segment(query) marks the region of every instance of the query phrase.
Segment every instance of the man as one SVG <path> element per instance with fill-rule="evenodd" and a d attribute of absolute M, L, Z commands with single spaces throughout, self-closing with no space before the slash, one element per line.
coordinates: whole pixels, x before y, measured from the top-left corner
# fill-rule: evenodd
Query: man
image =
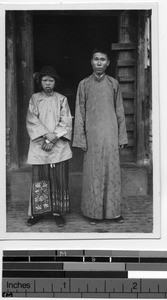
<path fill-rule="evenodd" d="M 121 177 L 119 157 L 119 149 L 123 148 L 128 143 L 126 130 L 125 119 L 122 97 L 120 87 L 117 81 L 113 78 L 105 74 L 105 72 L 110 63 L 108 55 L 106 51 L 102 49 L 97 48 L 92 52 L 91 63 L 93 70 L 93 74 L 80 82 L 78 87 L 76 105 L 74 132 L 73 147 L 77 147 L 82 148 L 85 152 L 84 156 L 81 210 L 84 216 L 88 217 L 90 224 L 95 225 L 98 220 L 107 219 L 113 219 L 118 222 L 124 222 L 121 210 L 122 203 L 121 188 Z"/>

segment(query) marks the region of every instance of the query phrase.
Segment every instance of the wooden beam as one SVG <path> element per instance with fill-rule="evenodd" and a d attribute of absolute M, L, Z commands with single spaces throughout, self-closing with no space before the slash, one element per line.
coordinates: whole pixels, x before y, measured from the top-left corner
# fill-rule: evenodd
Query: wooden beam
<path fill-rule="evenodd" d="M 124 92 L 122 93 L 123 99 L 130 99 L 135 98 L 135 93 L 133 92 Z"/>
<path fill-rule="evenodd" d="M 126 125 L 127 131 L 134 131 L 135 130 L 135 126 L 136 125 L 132 124 L 127 123 Z"/>
<path fill-rule="evenodd" d="M 34 87 L 33 74 L 34 70 L 33 53 L 33 38 L 32 17 L 31 12 L 27 11 L 19 11 L 17 17 L 18 30 L 17 31 L 18 34 L 17 39 L 18 45 L 17 43 L 18 59 L 18 78 L 19 84 L 18 89 L 19 93 L 18 96 L 19 120 L 18 118 L 19 124 L 18 132 L 19 152 L 19 160 L 20 164 L 26 163 L 29 144 L 29 140 L 27 131 L 25 123 L 28 105 L 31 96 L 34 91 Z"/>
<path fill-rule="evenodd" d="M 132 76 L 119 76 L 118 79 L 119 82 L 134 82 L 136 79 L 136 77 Z"/>
<path fill-rule="evenodd" d="M 9 140 L 10 154 L 9 152 L 10 160 L 10 168 L 13 169 L 17 169 L 18 167 L 18 141 L 17 128 L 18 130 L 17 121 L 17 100 L 16 77 L 16 47 L 15 43 L 16 39 L 15 31 L 15 27 L 14 12 L 10 11 L 7 11 L 6 14 L 6 67 L 6 101 L 7 113 L 6 126 L 9 132 Z"/>
<path fill-rule="evenodd" d="M 126 115 L 130 114 L 134 114 L 134 107 L 133 106 L 129 107 L 126 107 L 124 104 L 124 110 Z"/>
<path fill-rule="evenodd" d="M 122 51 L 127 50 L 135 50 L 136 48 L 136 44 L 134 43 L 112 43 L 112 48 L 111 46 L 112 50 L 124 50 Z"/>
<path fill-rule="evenodd" d="M 117 64 L 119 68 L 120 67 L 132 67 L 130 66 L 134 67 L 136 63 L 136 61 L 134 60 L 118 60 Z"/>
<path fill-rule="evenodd" d="M 136 109 L 137 125 L 137 161 L 138 165 L 144 165 L 145 152 L 144 137 L 144 130 L 145 132 L 144 123 L 144 119 L 143 110 L 145 98 L 145 72 L 144 68 L 145 50 L 145 42 L 144 38 L 145 24 L 145 17 L 144 12 L 139 12 L 138 25 L 138 43 L 137 72 L 137 100 L 136 105 L 137 105 Z"/>

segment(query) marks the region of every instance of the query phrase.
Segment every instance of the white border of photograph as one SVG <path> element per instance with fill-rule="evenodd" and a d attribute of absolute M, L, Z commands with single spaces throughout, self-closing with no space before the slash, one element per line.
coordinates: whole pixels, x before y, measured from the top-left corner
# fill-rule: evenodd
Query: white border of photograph
<path fill-rule="evenodd" d="M 159 75 L 158 68 L 159 70 L 158 41 L 158 6 L 156 2 L 144 3 L 137 3 L 133 2 L 127 3 L 122 2 L 96 3 L 83 4 L 62 4 L 63 0 L 60 4 L 16 4 L 1 4 L 0 9 L 0 28 L 1 26 L 0 37 L 1 42 L 0 51 L 0 72 L 1 98 L 0 109 L 1 113 L 0 124 L 0 136 L 1 140 L 0 161 L 0 169 L 1 167 L 0 180 L 1 209 L 0 216 L 0 239 L 33 239 L 76 240 L 87 240 L 91 239 L 95 240 L 112 239 L 154 239 L 160 238 L 160 226 L 161 222 L 160 209 L 160 130 L 159 121 L 160 123 L 159 112 L 160 101 L 159 98 Z M 152 9 L 152 104 L 153 108 L 152 112 L 153 124 L 153 233 L 55 233 L 42 233 L 15 233 L 6 232 L 6 184 L 5 179 L 6 175 L 6 161 L 5 157 L 6 153 L 5 144 L 5 134 L 6 130 L 5 121 L 5 45 L 5 10 L 71 10 L 74 9 L 80 10 L 87 9 L 91 10 L 98 9 L 106 9 L 110 10 L 127 9 L 139 10 L 146 9 Z"/>

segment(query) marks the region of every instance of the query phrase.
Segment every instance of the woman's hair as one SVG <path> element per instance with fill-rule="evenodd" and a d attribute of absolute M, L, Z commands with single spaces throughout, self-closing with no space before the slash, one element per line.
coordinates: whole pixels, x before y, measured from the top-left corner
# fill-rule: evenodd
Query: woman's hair
<path fill-rule="evenodd" d="M 42 88 L 41 81 L 43 77 L 47 75 L 53 78 L 54 78 L 55 82 L 55 86 L 54 89 L 55 89 L 60 81 L 60 78 L 55 69 L 51 66 L 44 66 L 40 71 L 33 74 L 34 79 L 37 81 L 39 89 L 42 90 Z"/>

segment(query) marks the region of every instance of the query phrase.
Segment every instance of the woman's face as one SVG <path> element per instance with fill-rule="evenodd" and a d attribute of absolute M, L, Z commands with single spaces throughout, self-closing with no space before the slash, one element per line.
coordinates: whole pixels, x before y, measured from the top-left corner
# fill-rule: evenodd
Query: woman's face
<path fill-rule="evenodd" d="M 55 79 L 52 77 L 48 75 L 44 75 L 46 76 L 43 76 L 41 80 L 41 84 L 43 91 L 47 93 L 51 93 L 54 89 L 55 83 Z"/>

